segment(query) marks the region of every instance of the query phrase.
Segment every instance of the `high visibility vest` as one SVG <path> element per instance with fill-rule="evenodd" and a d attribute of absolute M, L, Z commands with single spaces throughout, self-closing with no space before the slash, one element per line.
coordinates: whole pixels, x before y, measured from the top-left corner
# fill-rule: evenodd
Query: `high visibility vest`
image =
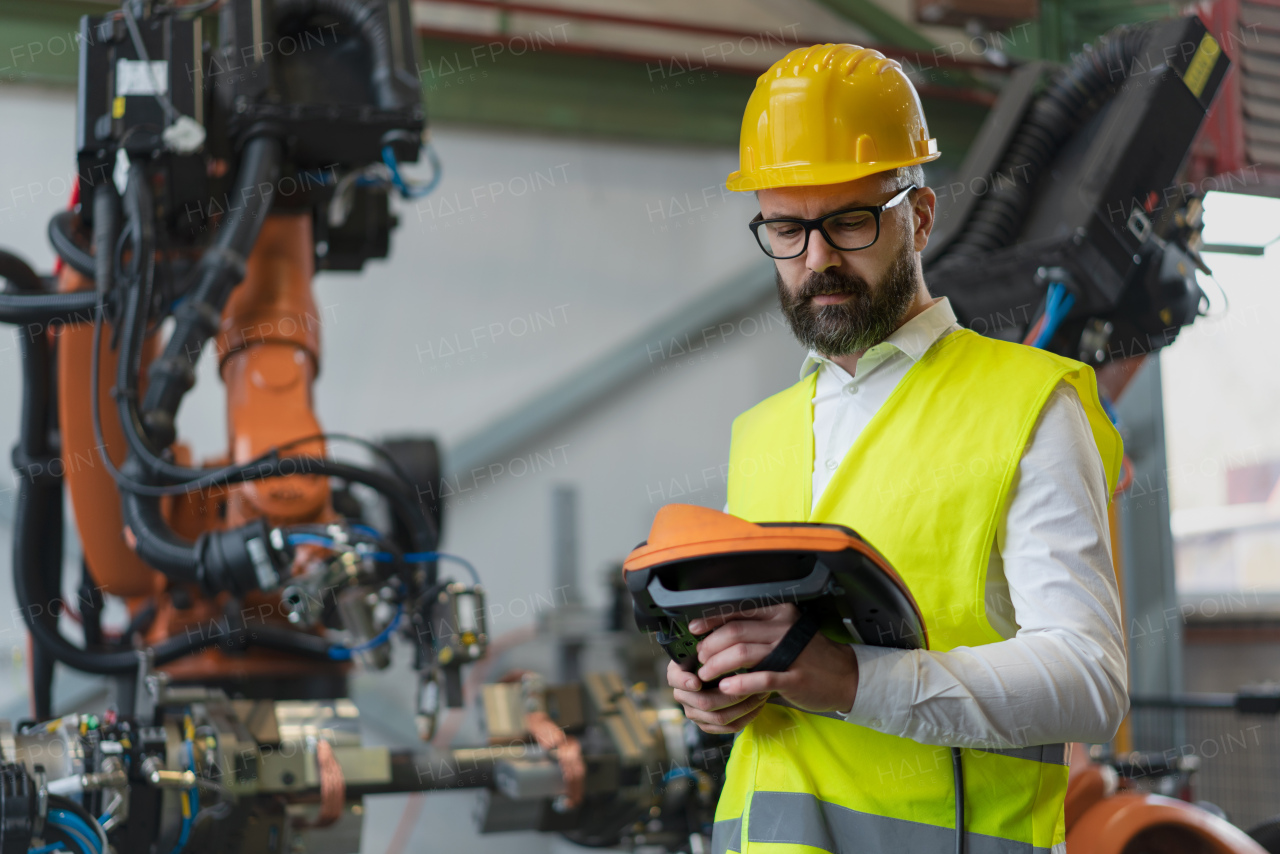
<path fill-rule="evenodd" d="M 1115 488 L 1122 458 L 1122 441 L 1100 404 L 1094 374 L 1087 365 L 1042 351 L 960 330 L 940 338 L 910 369 L 855 441 L 811 513 L 814 373 L 734 420 L 728 486 L 729 512 L 752 521 L 810 521 L 842 524 L 856 530 L 888 559 L 908 585 L 924 618 L 932 651 L 1001 641 L 985 615 L 985 577 L 992 546 L 1018 464 L 1041 411 L 1059 381 L 1071 383 L 1081 400 L 1106 471 L 1108 494 Z M 713 829 L 713 851 L 749 854 L 826 851 L 844 854 L 950 852 L 954 845 L 954 795 L 951 748 L 923 744 L 844 721 L 832 712 L 823 716 L 772 703 L 735 739 Z M 963 750 L 967 850 L 973 854 L 1062 851 L 1065 838 L 1066 746 L 1059 744 L 996 750 Z"/>

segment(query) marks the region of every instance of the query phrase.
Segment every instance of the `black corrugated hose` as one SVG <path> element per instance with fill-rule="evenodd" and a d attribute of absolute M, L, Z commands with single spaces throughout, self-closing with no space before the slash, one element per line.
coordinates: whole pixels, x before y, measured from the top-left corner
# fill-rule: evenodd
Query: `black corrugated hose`
<path fill-rule="evenodd" d="M 45 291 L 43 281 L 21 258 L 0 249 L 0 278 L 6 279 L 19 290 L 0 290 L 0 322 L 17 324 L 40 325 L 92 320 L 91 312 L 99 300 L 95 293 L 53 293 Z"/>
<path fill-rule="evenodd" d="M 1033 103 L 999 165 L 996 175 L 1007 176 L 1009 180 L 992 180 L 990 189 L 975 205 L 960 235 L 930 266 L 929 272 L 935 275 L 950 267 L 970 264 L 981 257 L 1013 243 L 1026 219 L 1040 175 L 1049 167 L 1067 140 L 1123 85 L 1136 58 L 1142 53 L 1151 24 L 1141 24 L 1113 30 L 1073 59 L 1072 63 L 1060 71 Z"/>
<path fill-rule="evenodd" d="M 274 196 L 282 155 L 282 141 L 270 136 L 257 136 L 245 144 L 231 197 L 242 202 L 228 211 L 211 246 L 205 252 L 196 268 L 197 284 L 173 314 L 175 326 L 162 354 L 153 362 L 148 371 L 149 383 L 142 405 L 143 422 L 157 447 L 168 447 L 175 439 L 174 418 L 182 398 L 195 383 L 195 364 L 206 342 L 217 332 L 223 309 L 233 289 L 244 277 L 247 257 L 255 243 Z"/>
<path fill-rule="evenodd" d="M 62 479 L 37 476 L 35 467 L 19 462 L 46 459 L 52 452 L 49 443 L 52 425 L 50 400 L 52 356 L 47 327 L 41 326 L 22 335 L 19 342 L 24 380 L 19 435 L 14 455 L 19 483 L 15 507 L 13 557 L 15 590 L 22 616 L 40 649 L 76 669 L 99 674 L 117 674 L 137 671 L 139 664 L 138 654 L 130 649 L 110 652 L 81 649 L 62 637 L 57 627 L 61 590 L 49 586 L 59 582 L 62 574 L 50 572 L 49 560 L 61 555 L 49 552 L 48 542 L 62 540 Z M 156 663 L 171 661 L 200 647 L 200 640 L 174 639 L 155 648 Z"/>
<path fill-rule="evenodd" d="M 51 217 L 47 229 L 47 236 L 56 253 L 64 262 L 82 275 L 91 278 L 96 278 L 95 268 L 96 264 L 95 256 L 77 244 L 73 235 L 77 219 L 76 211 L 64 210 Z M 108 247 L 107 259 L 111 257 L 110 247 Z"/>
<path fill-rule="evenodd" d="M 384 4 L 366 2 L 362 0 L 276 0 L 274 7 L 277 22 L 290 17 L 308 18 L 319 12 L 334 16 L 359 33 L 368 46 L 373 61 L 372 78 L 379 108 L 394 109 L 400 105 L 393 89 L 393 70 L 390 45 L 391 35 L 385 15 L 386 8 Z"/>

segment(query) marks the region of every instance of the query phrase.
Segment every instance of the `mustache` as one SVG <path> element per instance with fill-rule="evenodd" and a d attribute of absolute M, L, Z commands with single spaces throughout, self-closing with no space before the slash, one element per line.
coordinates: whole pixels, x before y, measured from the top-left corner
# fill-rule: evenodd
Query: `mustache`
<path fill-rule="evenodd" d="M 830 270 L 811 273 L 802 283 L 796 296 L 797 300 L 807 300 L 818 295 L 850 295 L 859 296 L 869 294 L 870 289 L 866 280 L 857 275 Z"/>

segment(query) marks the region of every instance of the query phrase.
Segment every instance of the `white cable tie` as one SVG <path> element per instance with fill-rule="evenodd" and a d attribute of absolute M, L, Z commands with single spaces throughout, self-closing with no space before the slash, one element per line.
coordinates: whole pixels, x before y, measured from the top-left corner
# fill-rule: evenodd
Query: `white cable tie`
<path fill-rule="evenodd" d="M 166 147 L 178 154 L 191 154 L 202 146 L 206 138 L 206 129 L 192 117 L 180 114 L 161 134 Z"/>

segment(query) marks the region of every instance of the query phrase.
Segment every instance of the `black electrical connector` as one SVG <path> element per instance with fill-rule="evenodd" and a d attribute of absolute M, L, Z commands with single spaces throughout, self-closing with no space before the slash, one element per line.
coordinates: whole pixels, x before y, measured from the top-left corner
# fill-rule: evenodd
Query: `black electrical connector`
<path fill-rule="evenodd" d="M 278 586 L 287 565 L 287 558 L 272 544 L 270 528 L 264 520 L 256 519 L 235 528 L 203 532 L 195 541 L 186 540 L 169 527 L 160 512 L 159 499 L 126 492 L 122 493 L 122 517 L 135 539 L 135 551 L 144 561 L 176 582 L 197 584 L 206 595 L 213 596 L 226 591 L 238 597 L 257 590 L 272 590 Z"/>
<path fill-rule="evenodd" d="M 37 791 L 23 764 L 16 762 L 0 763 L 0 854 L 26 854 L 30 849 L 35 827 L 37 811 Z"/>

